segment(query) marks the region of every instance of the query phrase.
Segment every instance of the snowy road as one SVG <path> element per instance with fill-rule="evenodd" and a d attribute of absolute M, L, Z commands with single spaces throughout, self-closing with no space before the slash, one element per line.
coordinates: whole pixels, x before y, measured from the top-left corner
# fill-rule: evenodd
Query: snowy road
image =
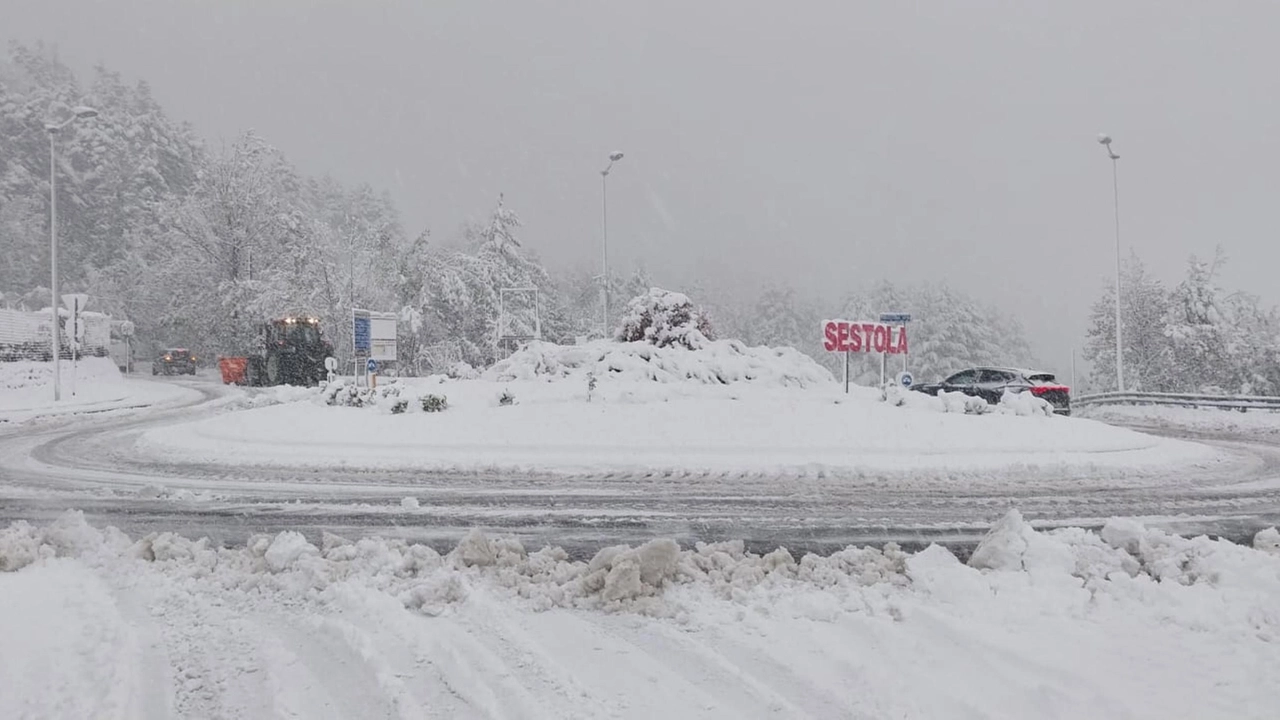
<path fill-rule="evenodd" d="M 1035 470 L 988 475 L 920 475 L 787 478 L 755 474 L 619 474 L 568 478 L 535 474 L 431 473 L 407 470 L 251 468 L 143 461 L 127 450 L 146 429 L 216 411 L 235 390 L 192 381 L 201 398 L 178 405 L 131 414 L 78 417 L 0 430 L 0 526 L 16 519 L 48 521 L 70 507 L 83 510 L 91 523 L 115 525 L 134 535 L 161 529 L 238 544 L 250 533 L 295 529 L 314 537 L 321 531 L 382 534 L 450 548 L 469 528 L 482 527 L 516 535 L 529 545 L 557 544 L 576 554 L 589 554 L 604 544 L 670 537 L 685 543 L 741 538 L 758 551 L 784 545 L 793 550 L 825 552 L 848 545 L 894 541 L 910 546 L 936 541 L 958 546 L 970 544 L 1009 508 L 1017 508 L 1038 527 L 1099 526 L 1110 516 L 1131 516 L 1179 532 L 1206 532 L 1239 539 L 1280 521 L 1280 446 L 1259 440 L 1203 435 L 1193 438 L 1226 449 L 1233 459 L 1218 466 L 1137 478 Z"/>

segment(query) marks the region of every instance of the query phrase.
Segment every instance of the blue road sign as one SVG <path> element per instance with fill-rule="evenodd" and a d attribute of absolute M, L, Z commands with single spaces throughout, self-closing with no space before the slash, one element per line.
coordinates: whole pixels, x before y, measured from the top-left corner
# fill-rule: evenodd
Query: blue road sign
<path fill-rule="evenodd" d="M 913 383 L 913 377 L 911 373 L 907 371 L 903 371 L 898 378 L 901 385 L 905 388 L 910 388 Z"/>
<path fill-rule="evenodd" d="M 353 317 L 353 326 L 354 348 L 357 352 L 362 351 L 368 352 L 371 348 L 371 322 L 368 315 L 357 315 Z"/>
<path fill-rule="evenodd" d="M 366 368 L 369 373 L 376 373 L 378 368 L 378 364 L 376 360 L 369 358 L 366 363 Z"/>
<path fill-rule="evenodd" d="M 910 322 L 912 318 L 911 313 L 883 313 L 880 315 L 879 322 L 887 324 L 904 324 Z"/>

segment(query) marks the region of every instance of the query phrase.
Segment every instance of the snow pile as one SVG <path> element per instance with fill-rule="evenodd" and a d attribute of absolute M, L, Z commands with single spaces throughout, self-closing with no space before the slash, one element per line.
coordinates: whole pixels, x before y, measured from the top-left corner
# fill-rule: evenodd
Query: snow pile
<path fill-rule="evenodd" d="M 1258 532 L 1255 536 L 1253 542 L 1254 548 L 1260 551 L 1275 555 L 1280 556 L 1280 531 L 1273 527 Z"/>
<path fill-rule="evenodd" d="M 1082 406 L 1076 411 L 1075 415 L 1115 424 L 1172 428 L 1229 435 L 1272 436 L 1280 435 L 1280 413 L 1260 409 L 1244 412 L 1215 408 L 1198 409 L 1167 406 L 1131 406 L 1108 405 L 1104 406 Z"/>
<path fill-rule="evenodd" d="M 224 410 L 245 410 L 304 401 L 313 399 L 316 392 L 315 388 L 299 386 L 282 385 L 263 388 L 244 388 L 242 393 L 230 396 L 225 400 L 216 403 L 215 406 Z"/>
<path fill-rule="evenodd" d="M 0 397 L 8 393 L 18 391 L 40 390 L 52 386 L 53 380 L 53 366 L 51 362 L 17 361 L 13 362 L 0 362 Z M 69 386 L 73 373 L 77 382 L 87 384 L 118 383 L 123 378 L 111 358 L 85 357 L 74 363 L 69 360 L 62 361 L 60 371 L 65 392 Z"/>
<path fill-rule="evenodd" d="M 483 373 L 483 379 L 500 382 L 547 379 L 577 379 L 585 385 L 589 375 L 604 381 L 679 383 L 688 382 L 715 385 L 741 383 L 770 387 L 809 387 L 834 383 L 831 373 L 807 356 L 792 348 L 749 347 L 737 340 L 706 341 L 696 351 L 677 347 L 661 347 L 642 342 L 617 343 L 608 341 L 596 341 L 585 345 L 561 346 L 543 342 L 533 342 Z"/>
<path fill-rule="evenodd" d="M 1042 398 L 1037 396 L 1030 392 L 1022 392 L 1016 393 L 1006 390 L 1003 394 L 996 410 L 1020 416 L 1052 417 L 1054 413 L 1053 405 Z"/>
<path fill-rule="evenodd" d="M 882 400 L 892 406 L 968 415 L 984 415 L 993 414 L 1028 417 L 1054 417 L 1053 406 L 1048 401 L 1029 393 L 1015 393 L 1006 391 L 1002 396 L 999 404 L 992 406 L 983 398 L 959 392 L 940 391 L 936 396 L 904 389 L 896 385 L 888 385 L 882 393 Z"/>
<path fill-rule="evenodd" d="M 253 536 L 236 549 L 158 532 L 134 541 L 111 529 L 99 532 L 71 512 L 45 528 L 17 522 L 0 532 L 0 564 L 0 601 L 0 714 L 6 717 L 287 716 L 468 716 L 476 712 L 515 717 L 535 706 L 559 717 L 735 717 L 991 717 L 1272 717 L 1280 687 L 1280 556 L 1221 541 L 1173 536 L 1116 520 L 1099 533 L 1076 529 L 1037 533 L 1013 512 L 996 525 L 967 565 L 939 545 L 911 554 L 896 548 L 848 548 L 825 556 L 746 552 L 739 541 L 682 548 L 669 539 L 601 549 L 590 561 L 572 561 L 558 547 L 527 552 L 518 541 L 471 532 L 448 554 L 397 539 L 305 538 L 294 532 Z"/>
<path fill-rule="evenodd" d="M 723 599 L 746 603 L 755 594 L 802 586 L 821 589 L 885 586 L 905 588 L 929 574 L 921 570 L 960 564 L 946 550 L 936 547 L 911 555 L 891 543 L 883 549 L 850 547 L 827 556 L 808 554 L 797 561 L 784 547 L 763 555 L 747 552 L 741 542 L 710 543 L 683 550 L 670 539 L 657 539 L 636 547 L 621 545 L 601 548 L 590 561 L 573 561 L 557 546 L 528 553 L 518 540 L 472 531 L 445 557 L 425 546 L 392 539 L 370 538 L 351 541 L 326 532 L 319 548 L 295 531 L 252 536 L 242 548 L 212 548 L 207 539 L 193 541 L 171 533 L 152 533 L 134 542 L 115 529 L 96 530 L 78 512 L 69 511 L 45 529 L 20 521 L 0 531 L 0 571 L 15 571 L 41 560 L 57 557 L 103 558 L 116 556 L 177 565 L 184 573 L 221 578 L 220 582 L 244 588 L 266 585 L 296 591 L 319 591 L 337 583 L 361 582 L 400 597 L 407 607 L 441 609 L 441 603 L 463 600 L 456 587 L 483 579 L 531 602 L 534 609 L 565 608 L 620 610 L 667 616 L 681 610 L 667 595 L 672 589 L 695 584 Z M 1094 594 L 1119 585 L 1127 592 L 1150 593 L 1132 582 L 1266 592 L 1270 598 L 1280 594 L 1280 534 L 1273 529 L 1258 533 L 1258 550 L 1204 537 L 1186 539 L 1127 520 L 1112 519 L 1097 533 L 1076 528 L 1037 532 L 1014 509 L 996 523 L 972 554 L 968 566 L 979 571 L 1024 574 L 1030 581 L 1069 591 L 1084 589 Z M 1252 610 L 1254 630 L 1280 641 L 1280 607 L 1268 600 Z"/>

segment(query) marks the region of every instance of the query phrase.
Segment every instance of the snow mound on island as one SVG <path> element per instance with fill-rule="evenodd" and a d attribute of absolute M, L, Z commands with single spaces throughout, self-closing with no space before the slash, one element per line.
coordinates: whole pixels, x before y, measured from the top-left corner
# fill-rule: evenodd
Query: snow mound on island
<path fill-rule="evenodd" d="M 532 342 L 483 373 L 484 379 L 500 382 L 527 380 L 582 378 L 592 374 L 601 381 L 650 381 L 664 383 L 690 382 L 713 385 L 740 383 L 769 387 L 807 387 L 835 383 L 831 373 L 804 354 L 792 348 L 750 347 L 737 340 L 708 341 L 701 349 L 691 350 L 680 347 L 659 347 L 643 342 L 620 343 L 609 341 L 597 341 L 582 345 L 564 346 L 543 342 Z"/>

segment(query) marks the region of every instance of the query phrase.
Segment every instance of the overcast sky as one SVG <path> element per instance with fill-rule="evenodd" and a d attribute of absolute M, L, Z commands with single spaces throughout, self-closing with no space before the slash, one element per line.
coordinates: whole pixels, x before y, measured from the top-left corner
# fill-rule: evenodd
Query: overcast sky
<path fill-rule="evenodd" d="M 1189 253 L 1209 255 L 1220 242 L 1230 257 L 1223 283 L 1280 301 L 1274 277 L 1280 254 L 1280 72 L 1280 3 L 1185 0 L 1036 2 L 1032 0 L 905 2 L 734 0 L 344 0 L 0 0 L 0 36 L 56 43 L 60 57 L 80 71 L 100 62 L 133 78 L 145 78 L 172 117 L 189 120 L 212 143 L 251 126 L 277 145 L 304 171 L 389 189 L 411 235 L 428 226 L 439 237 L 488 212 L 501 191 L 526 222 L 524 241 L 553 263 L 598 263 L 600 240 L 600 176 L 608 151 L 627 152 L 609 179 L 610 254 L 622 262 L 644 261 L 660 279 L 715 274 L 756 287 L 771 277 L 832 295 L 879 278 L 948 283 L 1020 312 L 1045 363 L 1065 371 L 1082 340 L 1088 306 L 1115 270 L 1110 162 L 1095 139 L 1100 130 L 1113 134 L 1120 160 L 1121 239 L 1159 276 L 1175 282 Z"/>

